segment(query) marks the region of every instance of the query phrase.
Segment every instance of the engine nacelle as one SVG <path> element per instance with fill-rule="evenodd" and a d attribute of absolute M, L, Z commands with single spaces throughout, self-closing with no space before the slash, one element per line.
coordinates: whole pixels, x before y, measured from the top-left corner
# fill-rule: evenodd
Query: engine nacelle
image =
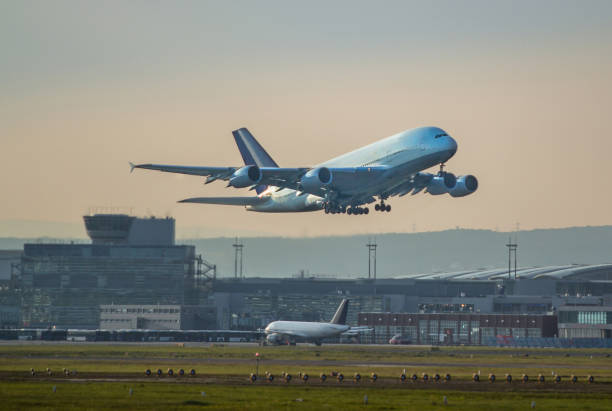
<path fill-rule="evenodd" d="M 331 184 L 332 180 L 332 174 L 330 170 L 326 167 L 320 167 L 309 171 L 300 179 L 300 184 L 302 191 L 309 193 L 318 193 L 320 189 Z"/>
<path fill-rule="evenodd" d="M 434 176 L 430 182 L 427 187 L 427 193 L 434 195 L 439 195 L 449 193 L 456 186 L 457 180 L 454 174 L 445 172 L 441 175 Z"/>
<path fill-rule="evenodd" d="M 460 176 L 457 180 L 455 187 L 449 191 L 450 195 L 454 197 L 462 197 L 471 194 L 477 190 L 478 186 L 478 181 L 476 177 L 472 175 L 467 175 L 463 176 Z"/>
<path fill-rule="evenodd" d="M 267 335 L 266 339 L 269 343 L 276 344 L 281 344 L 283 340 L 283 338 L 281 334 L 276 333 L 272 333 Z"/>
<path fill-rule="evenodd" d="M 249 165 L 236 170 L 232 176 L 229 181 L 229 186 L 239 188 L 243 188 L 251 186 L 257 184 L 262 178 L 262 173 L 258 166 L 254 165 Z"/>

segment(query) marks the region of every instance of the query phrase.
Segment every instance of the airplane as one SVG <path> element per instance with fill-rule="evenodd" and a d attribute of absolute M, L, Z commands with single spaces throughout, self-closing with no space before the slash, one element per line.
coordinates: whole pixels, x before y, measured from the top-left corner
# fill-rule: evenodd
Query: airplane
<path fill-rule="evenodd" d="M 354 336 L 367 331 L 371 331 L 371 328 L 365 327 L 351 327 L 345 324 L 348 310 L 349 300 L 343 299 L 333 317 L 329 323 L 323 322 L 280 321 L 271 322 L 264 330 L 267 342 L 278 345 L 282 344 L 287 341 L 294 345 L 296 339 L 304 340 L 313 342 L 319 347 L 322 343 L 322 339 L 341 335 Z"/>
<path fill-rule="evenodd" d="M 206 176 L 205 185 L 217 180 L 227 181 L 227 187 L 255 189 L 257 195 L 240 197 L 199 197 L 184 199 L 179 203 L 190 203 L 244 206 L 248 211 L 265 212 L 300 212 L 324 210 L 326 214 L 345 214 L 360 215 L 370 213 L 367 205 L 379 201 L 374 207 L 376 211 L 391 212 L 391 205 L 385 203 L 390 197 L 423 192 L 433 195 L 449 194 L 453 197 L 462 197 L 474 193 L 478 187 L 478 179 L 472 175 L 457 176 L 444 170 L 445 163 L 457 152 L 457 142 L 447 133 L 439 127 L 420 127 L 396 134 L 312 167 L 280 167 L 245 127 L 232 132 L 245 164 L 241 167 L 212 167 L 129 163 L 132 171 L 136 168 L 200 176 Z M 439 172 L 433 174 L 422 171 L 440 164 Z"/>

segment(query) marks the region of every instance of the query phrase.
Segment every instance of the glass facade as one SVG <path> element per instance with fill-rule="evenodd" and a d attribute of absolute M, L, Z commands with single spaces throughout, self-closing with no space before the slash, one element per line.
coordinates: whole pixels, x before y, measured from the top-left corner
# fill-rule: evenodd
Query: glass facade
<path fill-rule="evenodd" d="M 459 342 L 463 344 L 465 344 L 469 343 L 469 321 L 460 321 L 459 336 Z"/>
<path fill-rule="evenodd" d="M 467 344 L 476 345 L 490 343 L 490 339 L 503 336 L 508 339 L 534 337 L 553 337 L 557 335 L 557 318 L 553 315 L 533 315 L 467 314 L 427 314 L 415 313 L 407 315 L 387 313 L 361 313 L 359 317 L 359 325 L 375 327 L 377 335 L 377 342 L 386 343 L 393 335 L 401 335 L 416 344 L 432 345 L 447 344 Z"/>
<path fill-rule="evenodd" d="M 570 311 L 563 310 L 559 312 L 559 323 L 582 324 L 589 324 L 593 325 L 602 324 L 612 324 L 612 311 L 594 311 L 585 309 L 585 311 L 575 310 Z"/>
<path fill-rule="evenodd" d="M 474 344 L 478 344 L 480 343 L 480 339 L 479 337 L 480 333 L 480 329 L 479 325 L 480 325 L 479 321 L 472 321 L 471 324 L 471 343 Z"/>
<path fill-rule="evenodd" d="M 607 312 L 578 312 L 578 324 L 607 324 Z"/>

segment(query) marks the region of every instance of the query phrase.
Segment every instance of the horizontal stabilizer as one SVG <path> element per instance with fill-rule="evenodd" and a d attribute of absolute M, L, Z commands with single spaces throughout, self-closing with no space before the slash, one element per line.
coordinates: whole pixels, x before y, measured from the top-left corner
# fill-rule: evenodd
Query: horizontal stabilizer
<path fill-rule="evenodd" d="M 188 198 L 177 202 L 182 203 L 189 203 L 210 204 L 225 205 L 246 206 L 250 206 L 259 205 L 265 203 L 270 198 L 250 197 L 197 197 L 195 198 Z"/>

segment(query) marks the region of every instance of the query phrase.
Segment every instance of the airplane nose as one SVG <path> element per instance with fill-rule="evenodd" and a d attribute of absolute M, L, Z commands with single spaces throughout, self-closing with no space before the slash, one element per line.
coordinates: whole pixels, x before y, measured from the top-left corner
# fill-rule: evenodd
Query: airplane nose
<path fill-rule="evenodd" d="M 452 157 L 456 152 L 458 147 L 457 143 L 452 137 L 448 136 L 447 149 L 450 157 Z"/>

